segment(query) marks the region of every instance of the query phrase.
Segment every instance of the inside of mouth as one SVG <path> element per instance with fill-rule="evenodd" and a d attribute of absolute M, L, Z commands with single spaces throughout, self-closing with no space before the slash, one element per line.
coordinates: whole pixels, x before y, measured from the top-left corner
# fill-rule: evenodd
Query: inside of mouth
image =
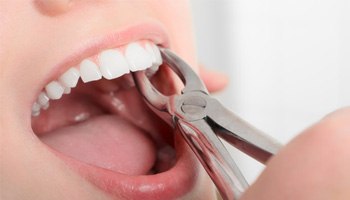
<path fill-rule="evenodd" d="M 119 173 L 130 175 L 147 175 L 160 173 L 169 170 L 176 162 L 176 154 L 174 140 L 173 130 L 155 114 L 150 109 L 145 103 L 134 84 L 131 74 L 127 74 L 114 80 L 109 80 L 103 79 L 95 82 L 87 83 L 79 82 L 77 87 L 73 90 L 71 94 L 65 96 L 59 100 L 51 102 L 49 109 L 44 111 L 38 116 L 32 118 L 32 128 L 34 132 L 40 139 L 45 144 L 55 152 L 59 154 L 73 159 L 79 162 Z M 163 80 L 167 78 L 162 67 L 151 80 L 161 88 L 167 88 L 163 90 L 168 92 L 174 87 L 164 84 Z"/>

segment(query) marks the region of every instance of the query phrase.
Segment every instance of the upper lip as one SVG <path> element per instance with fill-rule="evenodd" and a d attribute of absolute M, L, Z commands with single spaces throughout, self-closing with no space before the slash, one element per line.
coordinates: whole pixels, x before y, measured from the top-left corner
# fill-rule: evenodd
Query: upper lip
<path fill-rule="evenodd" d="M 177 145 L 180 150 L 177 163 L 174 167 L 167 172 L 156 175 L 151 179 L 145 179 L 145 176 L 130 177 L 123 175 L 109 172 L 100 168 L 96 168 L 92 166 L 84 166 L 84 164 L 68 158 L 60 153 L 57 154 L 74 168 L 78 168 L 81 174 L 99 187 L 111 194 L 128 198 L 137 199 L 141 198 L 146 199 L 168 199 L 177 198 L 187 193 L 193 186 L 197 180 L 198 172 L 198 166 L 189 150 L 186 147 L 184 140 L 180 140 L 179 134 L 177 134 Z M 79 44 L 76 51 L 70 54 L 53 68 L 42 82 L 41 87 L 38 87 L 37 94 L 39 93 L 45 84 L 59 76 L 63 72 L 69 68 L 77 64 L 83 59 L 96 54 L 104 49 L 113 48 L 138 40 L 149 40 L 158 45 L 164 47 L 170 47 L 169 39 L 165 30 L 161 24 L 152 22 L 143 22 L 134 25 L 119 29 L 118 31 L 108 33 L 103 36 L 97 36 Z M 37 95 L 32 98 L 34 102 Z"/>

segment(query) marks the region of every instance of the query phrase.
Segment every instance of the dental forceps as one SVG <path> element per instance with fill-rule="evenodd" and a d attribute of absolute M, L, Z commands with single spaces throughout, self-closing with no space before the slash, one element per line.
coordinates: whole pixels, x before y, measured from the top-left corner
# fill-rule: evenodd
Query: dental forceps
<path fill-rule="evenodd" d="M 197 157 L 204 168 L 216 186 L 221 196 L 224 200 L 239 199 L 242 194 L 246 189 L 249 186 L 245 178 L 225 147 L 218 137 L 223 139 L 238 149 L 264 164 L 272 156 L 281 148 L 280 144 L 272 138 L 252 126 L 248 123 L 241 119 L 226 108 L 217 100 L 211 97 L 204 84 L 191 67 L 175 54 L 167 49 L 160 49 L 164 63 L 173 70 L 184 83 L 184 87 L 180 94 L 176 94 L 168 96 L 159 91 L 151 82 L 145 70 L 132 73 L 137 87 L 151 109 L 167 123 L 180 130 L 181 134 Z"/>

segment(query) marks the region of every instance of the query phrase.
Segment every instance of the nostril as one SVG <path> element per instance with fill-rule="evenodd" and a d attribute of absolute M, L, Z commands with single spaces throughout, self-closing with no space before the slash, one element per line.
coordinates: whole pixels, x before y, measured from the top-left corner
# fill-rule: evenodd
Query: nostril
<path fill-rule="evenodd" d="M 73 1 L 74 0 L 34 0 L 35 7 L 43 14 L 46 15 L 53 16 L 62 14 L 68 11 L 72 7 Z"/>

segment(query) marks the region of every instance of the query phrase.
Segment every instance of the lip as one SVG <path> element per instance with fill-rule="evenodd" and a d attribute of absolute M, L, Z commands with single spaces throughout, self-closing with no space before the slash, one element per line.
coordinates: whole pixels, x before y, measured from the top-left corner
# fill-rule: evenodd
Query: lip
<path fill-rule="evenodd" d="M 131 176 L 118 173 L 94 166 L 80 162 L 50 148 L 47 149 L 51 151 L 67 164 L 74 171 L 93 184 L 98 188 L 109 194 L 114 198 L 129 199 L 142 199 L 146 200 L 169 199 L 177 199 L 185 195 L 193 189 L 198 179 L 200 167 L 195 157 L 179 134 L 173 133 L 176 135 L 175 139 L 177 155 L 177 162 L 172 168 L 165 172 L 153 175 Z M 108 33 L 103 36 L 98 36 L 82 43 L 75 52 L 70 55 L 55 66 L 53 68 L 46 77 L 44 81 L 39 85 L 43 86 L 50 81 L 57 77 L 68 68 L 78 64 L 83 59 L 94 55 L 105 49 L 118 47 L 137 40 L 149 40 L 158 45 L 165 47 L 170 47 L 169 39 L 165 29 L 161 24 L 152 22 L 140 23 L 120 29 L 116 32 Z M 37 94 L 41 91 L 43 87 L 38 88 Z"/>

